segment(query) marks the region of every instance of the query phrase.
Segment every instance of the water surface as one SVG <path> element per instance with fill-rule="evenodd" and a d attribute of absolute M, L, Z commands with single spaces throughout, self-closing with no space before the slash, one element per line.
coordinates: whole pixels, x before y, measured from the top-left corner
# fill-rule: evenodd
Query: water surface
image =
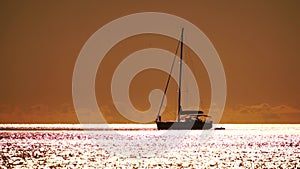
<path fill-rule="evenodd" d="M 0 163 L 2 167 L 29 168 L 81 168 L 85 167 L 98 168 L 112 167 L 149 168 L 236 168 L 295 168 L 300 167 L 300 125 L 249 125 L 225 124 L 220 126 L 227 128 L 223 131 L 175 131 L 169 132 L 156 130 L 154 125 L 78 125 L 56 124 L 42 125 L 38 124 L 32 125 L 25 125 L 7 124 L 5 125 L 0 125 L 1 130 L 0 133 Z"/>

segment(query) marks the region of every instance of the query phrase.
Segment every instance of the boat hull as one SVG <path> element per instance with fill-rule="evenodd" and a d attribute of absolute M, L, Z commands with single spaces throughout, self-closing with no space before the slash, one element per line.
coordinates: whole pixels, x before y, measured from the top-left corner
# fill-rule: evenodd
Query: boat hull
<path fill-rule="evenodd" d="M 159 130 L 204 130 L 211 129 L 212 127 L 212 122 L 208 122 L 204 123 L 205 122 L 201 122 L 195 121 L 197 122 L 156 122 L 158 131 Z"/>

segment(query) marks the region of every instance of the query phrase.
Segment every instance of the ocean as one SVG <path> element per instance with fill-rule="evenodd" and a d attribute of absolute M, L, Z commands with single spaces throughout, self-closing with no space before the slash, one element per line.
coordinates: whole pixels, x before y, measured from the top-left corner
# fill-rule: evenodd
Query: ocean
<path fill-rule="evenodd" d="M 225 127 L 227 130 L 181 131 L 157 131 L 154 125 L 132 125 L 126 124 L 92 125 L 50 124 L 0 124 L 0 139 L 0 168 L 300 168 L 300 124 L 219 124 L 218 127 Z"/>

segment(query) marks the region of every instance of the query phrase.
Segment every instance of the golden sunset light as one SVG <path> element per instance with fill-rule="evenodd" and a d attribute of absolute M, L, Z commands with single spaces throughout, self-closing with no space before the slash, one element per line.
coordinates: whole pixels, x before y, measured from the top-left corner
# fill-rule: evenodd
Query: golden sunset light
<path fill-rule="evenodd" d="M 299 76 L 300 50 L 299 46 L 300 32 L 298 1 L 257 1 L 249 3 L 234 1 L 230 4 L 226 2 L 194 1 L 188 3 L 177 1 L 152 2 L 131 1 L 127 2 L 111 1 L 107 2 L 95 1 L 88 3 L 81 1 L 62 1 L 58 2 L 50 1 L 39 2 L 35 1 L 20 2 L 2 1 L 0 8 L 1 25 L 0 34 L 0 70 L 2 83 L 0 90 L 0 123 L 79 123 L 73 106 L 72 93 L 72 79 L 75 63 L 80 51 L 85 43 L 93 33 L 109 22 L 125 15 L 141 12 L 153 11 L 172 14 L 185 19 L 194 24 L 205 33 L 212 43 L 217 51 L 223 64 L 227 83 L 227 100 L 221 123 L 300 123 L 300 83 Z M 143 34 L 134 36 L 123 40 L 117 44 L 109 51 L 100 65 L 96 76 L 95 89 L 98 104 L 107 121 L 111 123 L 128 123 L 132 122 L 119 114 L 112 100 L 110 85 L 114 71 L 124 58 L 136 51 L 147 48 L 162 48 L 174 54 L 178 40 L 166 36 L 150 34 Z M 131 83 L 129 94 L 132 102 L 136 109 L 143 111 L 149 108 L 148 94 L 154 89 L 164 89 L 168 74 L 152 69 L 138 74 Z M 207 71 L 201 61 L 191 49 L 186 46 L 183 60 L 189 65 L 195 76 L 200 90 L 200 107 L 207 112 L 211 104 L 211 88 Z M 166 119 L 175 119 L 177 115 L 170 112 L 177 110 L 177 85 L 172 78 L 167 96 L 168 103 L 165 111 L 162 116 Z"/>
<path fill-rule="evenodd" d="M 188 1 L 170 0 L 161 1 L 147 0 L 104 0 L 16 1 L 1 0 L 0 5 L 0 97 L 0 168 L 152 168 L 180 168 L 195 169 L 248 168 L 254 169 L 269 168 L 300 169 L 300 65 L 300 0 L 260 0 L 246 1 L 230 0 L 224 1 L 192 0 Z"/>

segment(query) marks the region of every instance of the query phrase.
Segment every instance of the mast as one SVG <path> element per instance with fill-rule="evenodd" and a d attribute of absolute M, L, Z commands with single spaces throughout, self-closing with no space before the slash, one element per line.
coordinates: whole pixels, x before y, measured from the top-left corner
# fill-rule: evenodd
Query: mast
<path fill-rule="evenodd" d="M 182 28 L 181 34 L 180 49 L 180 66 L 179 79 L 179 83 L 178 98 L 178 118 L 177 120 L 179 123 L 180 119 L 181 103 L 181 89 L 182 73 L 182 66 L 183 50 L 183 36 L 184 28 Z"/>

